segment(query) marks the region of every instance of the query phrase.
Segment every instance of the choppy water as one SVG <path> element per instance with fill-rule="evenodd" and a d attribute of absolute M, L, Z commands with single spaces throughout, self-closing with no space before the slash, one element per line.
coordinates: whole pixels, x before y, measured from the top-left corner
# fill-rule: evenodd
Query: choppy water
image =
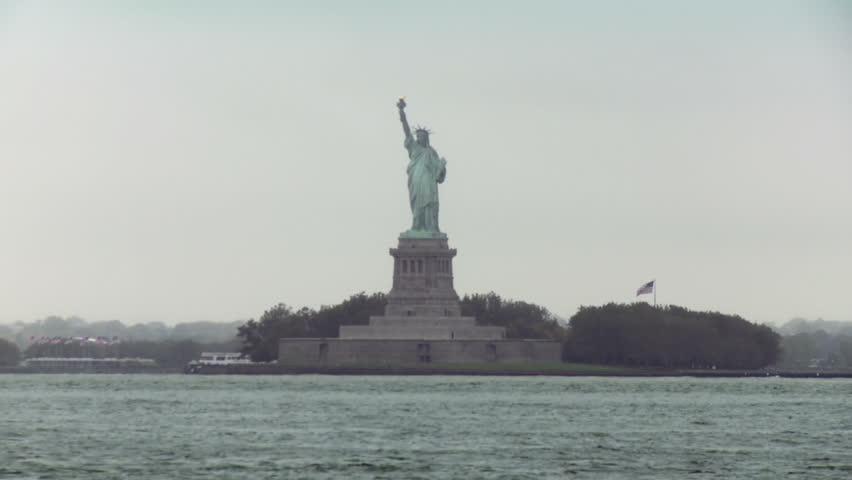
<path fill-rule="evenodd" d="M 112 479 L 421 478 L 651 478 L 655 479 L 754 478 L 852 478 L 852 380 L 762 379 L 487 377 L 214 376 L 150 375 L 0 375 L 0 478 Z"/>

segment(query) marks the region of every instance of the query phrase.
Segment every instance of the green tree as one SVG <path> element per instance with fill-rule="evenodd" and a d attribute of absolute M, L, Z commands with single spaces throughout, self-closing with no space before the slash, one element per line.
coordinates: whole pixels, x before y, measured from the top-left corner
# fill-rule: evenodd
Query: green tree
<path fill-rule="evenodd" d="M 779 366 L 783 368 L 808 368 L 814 365 L 822 367 L 841 368 L 847 368 L 852 357 L 852 337 L 845 334 L 832 335 L 823 330 L 816 330 L 785 336 L 782 341 L 782 353 Z"/>
<path fill-rule="evenodd" d="M 278 340 L 281 338 L 306 335 L 296 335 L 306 330 L 300 325 L 297 317 L 291 308 L 285 304 L 281 303 L 264 312 L 258 321 L 251 319 L 243 325 L 238 328 L 238 337 L 242 338 L 243 346 L 240 352 L 257 362 L 265 362 L 277 360 L 278 356 Z"/>
<path fill-rule="evenodd" d="M 253 318 L 238 328 L 238 336 L 242 341 L 243 346 L 241 352 L 255 361 L 273 361 L 278 359 L 278 343 L 281 338 L 300 338 L 309 337 L 322 338 L 339 336 L 339 325 L 366 325 L 371 315 L 381 315 L 387 302 L 383 293 L 375 293 L 369 296 L 362 292 L 350 297 L 339 304 L 321 307 L 318 311 L 304 307 L 297 311 L 282 303 L 277 305 L 266 311 L 256 322 Z"/>
<path fill-rule="evenodd" d="M 535 304 L 519 301 L 504 299 L 494 292 L 483 294 L 465 295 L 461 301 L 462 314 L 468 316 L 474 316 L 479 324 L 506 327 L 506 338 L 553 339 L 562 339 L 565 334 L 564 328 L 560 326 L 555 316 L 545 308 Z"/>
<path fill-rule="evenodd" d="M 0 337 L 0 365 L 17 365 L 20 358 L 20 351 L 15 343 Z"/>
<path fill-rule="evenodd" d="M 644 303 L 624 304 L 611 303 L 600 307 L 582 307 L 570 320 L 571 331 L 564 344 L 564 356 L 566 360 L 641 366 L 657 366 L 671 368 L 757 368 L 772 364 L 778 360 L 780 349 L 780 337 L 768 327 L 751 323 L 738 316 L 711 312 L 698 312 L 675 306 L 656 308 Z"/>

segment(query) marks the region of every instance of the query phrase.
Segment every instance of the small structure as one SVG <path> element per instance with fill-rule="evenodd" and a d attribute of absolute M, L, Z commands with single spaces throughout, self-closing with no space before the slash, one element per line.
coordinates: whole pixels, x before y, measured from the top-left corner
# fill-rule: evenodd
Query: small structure
<path fill-rule="evenodd" d="M 203 367 L 226 367 L 236 365 L 248 365 L 255 364 L 249 358 L 245 357 L 239 352 L 202 352 L 199 360 L 190 361 L 184 368 L 184 372 L 192 374 L 197 373 L 206 372 L 210 370 Z M 217 368 L 212 369 L 217 371 Z"/>
<path fill-rule="evenodd" d="M 193 363 L 200 365 L 223 365 L 246 364 L 254 363 L 248 358 L 244 358 L 242 354 L 238 352 L 202 352 L 200 358 L 201 359 Z"/>

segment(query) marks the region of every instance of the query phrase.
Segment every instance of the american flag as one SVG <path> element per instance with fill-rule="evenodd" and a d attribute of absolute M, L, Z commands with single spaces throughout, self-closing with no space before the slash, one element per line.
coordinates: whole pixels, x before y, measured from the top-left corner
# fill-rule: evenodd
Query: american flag
<path fill-rule="evenodd" d="M 637 296 L 652 293 L 654 290 L 655 280 L 653 280 L 643 285 L 637 290 L 636 295 Z"/>

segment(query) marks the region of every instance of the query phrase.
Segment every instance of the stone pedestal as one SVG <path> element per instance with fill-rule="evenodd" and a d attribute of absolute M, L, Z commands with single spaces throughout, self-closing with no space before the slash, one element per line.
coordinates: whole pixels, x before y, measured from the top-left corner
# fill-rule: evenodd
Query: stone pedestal
<path fill-rule="evenodd" d="M 389 251 L 394 260 L 392 288 L 387 296 L 388 304 L 384 314 L 389 317 L 400 316 L 425 317 L 459 317 L 461 313 L 458 294 L 454 291 L 452 262 L 457 250 L 449 248 L 447 239 L 435 238 L 400 238 L 398 247 Z"/>
<path fill-rule="evenodd" d="M 475 317 L 462 317 L 459 298 L 454 289 L 452 261 L 456 254 L 456 249 L 450 249 L 446 238 L 400 238 L 398 247 L 389 251 L 394 260 L 392 289 L 387 296 L 388 303 L 383 316 L 372 316 L 368 326 L 341 326 L 339 334 L 340 339 L 400 339 L 463 340 L 499 340 L 505 338 L 505 328 L 476 326 Z"/>
<path fill-rule="evenodd" d="M 474 317 L 404 317 L 372 316 L 369 325 L 363 326 L 341 326 L 339 333 L 340 339 L 420 339 L 443 340 L 499 340 L 505 338 L 505 328 L 492 326 L 476 326 Z"/>

